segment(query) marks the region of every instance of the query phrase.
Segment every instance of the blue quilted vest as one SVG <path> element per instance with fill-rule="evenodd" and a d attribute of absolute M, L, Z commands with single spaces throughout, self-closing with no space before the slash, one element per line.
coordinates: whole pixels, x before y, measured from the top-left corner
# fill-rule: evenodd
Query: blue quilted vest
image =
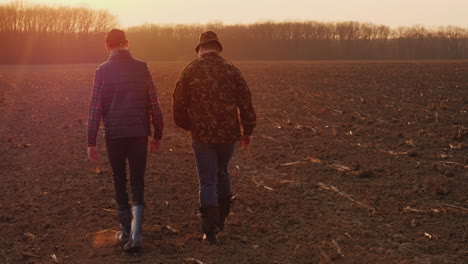
<path fill-rule="evenodd" d="M 146 84 L 147 67 L 146 63 L 133 58 L 128 50 L 118 50 L 113 52 L 108 61 L 99 66 L 103 85 L 102 98 L 102 113 L 105 135 L 106 138 L 116 138 L 146 136 L 150 136 L 151 132 L 150 123 L 150 101 L 148 93 L 148 88 Z"/>

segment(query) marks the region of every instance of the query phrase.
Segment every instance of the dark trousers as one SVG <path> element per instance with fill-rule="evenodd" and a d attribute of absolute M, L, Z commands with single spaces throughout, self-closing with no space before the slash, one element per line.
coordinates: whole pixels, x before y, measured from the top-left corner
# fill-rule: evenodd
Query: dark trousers
<path fill-rule="evenodd" d="M 106 138 L 106 142 L 108 157 L 113 173 L 113 180 L 117 205 L 121 208 L 129 207 L 129 201 L 127 189 L 126 162 L 128 160 L 130 175 L 130 181 L 133 205 L 144 205 L 144 179 L 147 157 L 147 147 L 148 137 L 129 137 L 127 138 Z"/>
<path fill-rule="evenodd" d="M 235 143 L 205 143 L 194 141 L 192 143 L 192 147 L 196 164 L 200 187 L 200 206 L 203 208 L 213 207 L 218 206 L 218 199 L 225 199 L 231 195 L 231 184 L 229 170 L 229 165 L 233 155 L 235 146 Z"/>

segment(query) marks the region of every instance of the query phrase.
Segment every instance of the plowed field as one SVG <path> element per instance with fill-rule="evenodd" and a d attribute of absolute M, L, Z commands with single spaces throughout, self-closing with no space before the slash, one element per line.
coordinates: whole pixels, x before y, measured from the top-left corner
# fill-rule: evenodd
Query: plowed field
<path fill-rule="evenodd" d="M 136 254 L 126 254 L 114 243 L 113 236 L 118 227 L 112 181 L 102 136 L 98 140 L 100 160 L 98 169 L 86 159 L 86 128 L 89 98 L 96 65 L 0 66 L 0 263 L 353 263 L 468 263 L 468 63 L 448 61 L 398 62 L 338 62 L 237 62 L 251 88 L 259 119 L 250 152 L 236 152 L 231 168 L 234 194 L 233 209 L 224 232 L 218 235 L 223 244 L 220 248 L 202 243 L 198 210 L 198 183 L 188 134 L 173 126 L 171 110 L 172 90 L 185 62 L 149 63 L 156 81 L 166 123 L 162 150 L 149 160 L 146 176 L 146 203 L 142 251 Z"/>

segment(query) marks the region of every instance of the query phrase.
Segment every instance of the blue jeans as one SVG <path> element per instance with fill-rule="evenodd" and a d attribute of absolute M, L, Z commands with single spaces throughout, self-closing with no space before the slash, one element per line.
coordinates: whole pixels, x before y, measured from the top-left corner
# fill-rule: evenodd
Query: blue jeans
<path fill-rule="evenodd" d="M 192 147 L 196 164 L 200 188 L 200 206 L 203 208 L 213 207 L 218 206 L 218 199 L 226 199 L 231 193 L 231 184 L 229 170 L 229 165 L 233 155 L 235 146 L 235 143 L 205 143 L 194 141 L 192 141 Z"/>
<path fill-rule="evenodd" d="M 144 205 L 144 176 L 146 167 L 147 155 L 147 147 L 148 137 L 130 137 L 126 138 L 106 138 L 107 151 L 109 160 L 113 173 L 113 179 L 116 201 L 119 208 L 129 208 L 129 202 L 127 188 L 127 177 L 126 162 L 128 159 L 130 174 L 130 181 L 133 205 Z"/>

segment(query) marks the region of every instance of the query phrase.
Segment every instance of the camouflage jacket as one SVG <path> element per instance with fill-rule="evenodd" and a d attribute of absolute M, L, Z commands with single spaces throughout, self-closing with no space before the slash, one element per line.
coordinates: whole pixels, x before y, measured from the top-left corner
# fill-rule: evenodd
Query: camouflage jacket
<path fill-rule="evenodd" d="M 256 114 L 252 104 L 250 91 L 239 69 L 216 53 L 206 53 L 196 60 L 186 66 L 177 82 L 173 95 L 173 116 L 176 125 L 186 130 L 191 132 L 192 140 L 209 143 L 220 143 L 235 142 L 241 138 L 241 132 L 245 135 L 251 135 L 256 123 Z"/>

